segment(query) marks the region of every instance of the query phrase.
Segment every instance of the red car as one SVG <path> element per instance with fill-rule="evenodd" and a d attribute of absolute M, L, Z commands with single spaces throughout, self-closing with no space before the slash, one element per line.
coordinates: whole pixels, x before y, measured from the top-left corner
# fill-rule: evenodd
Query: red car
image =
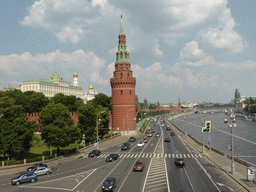
<path fill-rule="evenodd" d="M 144 167 L 144 163 L 141 161 L 137 161 L 134 166 L 133 169 L 133 171 L 143 171 Z"/>
<path fill-rule="evenodd" d="M 148 141 L 147 137 L 146 139 L 145 137 L 143 140 L 144 143 L 147 143 Z"/>
<path fill-rule="evenodd" d="M 153 133 L 155 133 L 155 130 L 153 129 L 150 131 Z"/>

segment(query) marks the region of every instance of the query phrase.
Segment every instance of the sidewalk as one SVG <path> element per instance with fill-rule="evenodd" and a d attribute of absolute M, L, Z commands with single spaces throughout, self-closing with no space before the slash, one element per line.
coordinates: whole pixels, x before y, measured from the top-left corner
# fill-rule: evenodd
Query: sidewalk
<path fill-rule="evenodd" d="M 256 192 L 256 184 L 251 181 L 247 181 L 247 166 L 246 166 L 235 161 L 235 169 L 236 171 L 233 175 L 231 172 L 231 159 L 225 157 L 221 154 L 213 151 L 205 147 L 205 157 L 213 163 L 222 170 L 233 179 L 242 186 L 242 187 L 251 192 Z M 202 145 L 201 145 L 191 138 L 189 134 L 188 135 L 184 135 L 177 127 L 168 122 L 171 126 L 171 127 L 177 134 L 181 135 L 182 139 L 192 146 L 195 150 L 201 153 L 202 153 Z"/>

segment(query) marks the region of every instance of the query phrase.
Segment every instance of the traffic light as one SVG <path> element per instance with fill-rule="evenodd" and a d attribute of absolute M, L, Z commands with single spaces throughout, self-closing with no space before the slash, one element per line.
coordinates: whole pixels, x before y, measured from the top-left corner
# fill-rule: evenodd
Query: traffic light
<path fill-rule="evenodd" d="M 211 121 L 206 121 L 205 123 L 205 127 L 203 131 L 204 132 L 211 132 Z"/>

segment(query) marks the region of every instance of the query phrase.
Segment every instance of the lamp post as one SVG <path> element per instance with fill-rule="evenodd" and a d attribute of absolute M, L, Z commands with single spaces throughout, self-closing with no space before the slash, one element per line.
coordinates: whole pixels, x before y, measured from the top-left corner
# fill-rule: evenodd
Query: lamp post
<path fill-rule="evenodd" d="M 85 147 L 85 134 L 83 134 L 83 143 L 82 141 L 83 144 L 84 149 Z"/>
<path fill-rule="evenodd" d="M 236 125 L 235 115 L 236 114 L 232 113 L 230 115 L 230 120 L 228 125 L 231 129 L 231 154 L 232 158 L 231 165 L 231 173 L 234 174 L 235 172 L 234 156 L 234 146 L 233 137 L 232 128 L 237 126 Z M 224 120 L 224 123 L 228 123 L 228 119 L 226 117 Z"/>
<path fill-rule="evenodd" d="M 98 145 L 99 140 L 98 131 L 98 120 L 99 122 L 98 118 L 98 114 L 100 113 L 104 113 L 105 111 L 106 110 L 99 112 L 98 111 L 97 116 L 96 122 L 97 128 L 97 149 L 99 149 L 99 143 Z"/>
<path fill-rule="evenodd" d="M 128 133 L 129 129 L 128 124 L 128 112 L 133 110 L 135 108 L 133 108 L 127 111 L 127 139 L 128 137 Z"/>
<path fill-rule="evenodd" d="M 202 154 L 204 157 L 205 152 L 204 143 L 203 131 L 202 133 Z M 202 114 L 201 112 L 201 127 L 203 127 L 203 123 Z"/>

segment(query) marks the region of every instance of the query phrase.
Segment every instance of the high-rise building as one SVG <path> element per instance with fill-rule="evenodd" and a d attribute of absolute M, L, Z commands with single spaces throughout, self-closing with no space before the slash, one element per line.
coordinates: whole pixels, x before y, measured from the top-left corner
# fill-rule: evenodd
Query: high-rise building
<path fill-rule="evenodd" d="M 113 78 L 110 79 L 110 82 L 112 90 L 112 131 L 116 132 L 118 127 L 120 131 L 128 130 L 135 133 L 136 127 L 136 100 L 135 93 L 136 79 L 133 75 L 131 69 L 131 65 L 129 59 L 129 54 L 127 50 L 126 41 L 126 36 L 124 32 L 122 20 L 122 15 L 121 20 L 120 30 L 118 38 L 118 49 L 116 53 L 115 70 L 113 73 Z"/>

